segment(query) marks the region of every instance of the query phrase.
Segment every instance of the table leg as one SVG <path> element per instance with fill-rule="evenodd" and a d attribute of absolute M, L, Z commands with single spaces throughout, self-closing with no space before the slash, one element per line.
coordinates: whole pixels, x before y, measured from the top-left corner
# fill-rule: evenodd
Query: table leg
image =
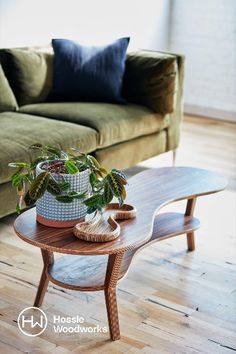
<path fill-rule="evenodd" d="M 193 216 L 197 198 L 191 198 L 193 199 L 188 199 L 185 214 L 187 216 Z M 189 232 L 191 233 L 187 233 L 187 239 L 188 251 L 194 251 L 195 249 L 195 245 L 194 232 Z"/>
<path fill-rule="evenodd" d="M 45 292 L 46 292 L 49 280 L 47 276 L 47 267 L 48 265 L 53 263 L 54 259 L 53 257 L 53 253 L 41 249 L 41 252 L 43 260 L 44 265 L 43 268 L 39 284 L 33 307 L 34 306 L 36 307 L 40 307 L 44 298 Z"/>
<path fill-rule="evenodd" d="M 105 296 L 107 312 L 110 334 L 111 339 L 115 341 L 116 340 L 120 339 L 119 320 L 118 315 L 118 311 L 116 295 L 116 287 L 119 276 L 120 268 L 122 261 L 124 253 L 115 254 L 109 255 L 105 283 Z"/>

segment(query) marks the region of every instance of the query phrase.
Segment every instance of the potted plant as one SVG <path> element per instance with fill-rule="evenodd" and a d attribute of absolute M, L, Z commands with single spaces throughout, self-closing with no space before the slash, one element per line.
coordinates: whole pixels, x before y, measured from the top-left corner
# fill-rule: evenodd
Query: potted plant
<path fill-rule="evenodd" d="M 86 214 L 90 214 L 96 211 L 101 211 L 115 197 L 119 200 L 120 207 L 126 197 L 125 185 L 127 184 L 126 176 L 121 170 L 113 169 L 109 172 L 105 170 L 93 156 L 83 153 L 78 148 L 72 148 L 69 154 L 53 146 L 38 144 L 33 144 L 29 148 L 36 156 L 30 163 L 26 162 L 12 162 L 8 165 L 16 169 L 11 178 L 12 184 L 16 189 L 19 197 L 16 209 L 19 214 L 23 206 L 30 207 L 36 204 L 37 221 L 47 226 L 60 227 L 68 227 L 73 226 L 79 222 L 84 220 Z"/>

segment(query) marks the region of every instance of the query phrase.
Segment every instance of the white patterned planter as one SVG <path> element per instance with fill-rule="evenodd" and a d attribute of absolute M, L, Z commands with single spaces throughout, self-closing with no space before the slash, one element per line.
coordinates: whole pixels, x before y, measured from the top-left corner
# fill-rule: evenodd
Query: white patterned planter
<path fill-rule="evenodd" d="M 86 213 L 87 207 L 83 204 L 82 200 L 75 199 L 70 203 L 65 203 L 57 201 L 55 196 L 51 194 L 46 191 L 42 197 L 36 201 L 36 205 L 37 221 L 47 226 L 56 227 L 71 227 L 75 225 L 79 222 L 84 220 Z M 90 185 L 89 180 L 90 170 L 88 169 L 81 172 L 76 175 L 66 174 L 58 174 L 52 173 L 53 178 L 60 183 L 64 181 L 64 180 L 70 183 L 71 187 L 67 190 L 73 192 L 71 191 L 82 192 L 89 191 Z M 40 173 L 46 171 L 41 169 L 42 164 L 46 162 L 42 162 L 37 165 L 36 171 L 36 175 L 40 174 Z"/>

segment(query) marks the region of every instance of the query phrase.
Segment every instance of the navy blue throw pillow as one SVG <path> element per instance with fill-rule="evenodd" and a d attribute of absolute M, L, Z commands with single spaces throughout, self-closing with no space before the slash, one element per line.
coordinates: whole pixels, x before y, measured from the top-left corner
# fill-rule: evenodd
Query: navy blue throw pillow
<path fill-rule="evenodd" d="M 83 46 L 73 41 L 64 39 L 53 39 L 52 44 L 54 51 L 53 91 L 52 94 L 54 98 L 68 100 L 118 102 L 125 102 L 121 95 L 122 81 L 124 73 L 125 67 L 126 52 L 129 42 L 129 38 L 121 38 L 110 44 L 105 46 Z"/>

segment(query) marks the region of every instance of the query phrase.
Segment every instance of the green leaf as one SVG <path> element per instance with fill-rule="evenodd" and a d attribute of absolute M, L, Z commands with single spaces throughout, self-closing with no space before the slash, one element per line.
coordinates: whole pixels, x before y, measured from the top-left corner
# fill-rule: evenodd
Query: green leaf
<path fill-rule="evenodd" d="M 65 167 L 69 174 L 75 174 L 79 172 L 79 170 L 74 161 L 70 160 L 67 160 L 64 165 L 65 165 Z"/>
<path fill-rule="evenodd" d="M 25 194 L 24 199 L 24 201 L 27 207 L 31 206 L 35 204 L 36 200 L 33 200 L 30 196 L 29 191 Z"/>
<path fill-rule="evenodd" d="M 102 204 L 102 195 L 98 194 L 94 194 L 94 195 L 85 200 L 84 199 L 84 204 L 89 207 L 97 206 L 98 204 Z"/>
<path fill-rule="evenodd" d="M 92 187 L 95 185 L 98 180 L 96 175 L 95 172 L 91 172 L 89 177 L 90 183 Z"/>
<path fill-rule="evenodd" d="M 10 167 L 17 168 L 19 167 L 23 167 L 21 168 L 25 167 L 30 168 L 30 164 L 29 163 L 21 162 L 12 162 L 7 165 Z"/>
<path fill-rule="evenodd" d="M 92 169 L 97 170 L 99 170 L 101 167 L 99 163 L 96 159 L 96 158 L 90 155 L 87 155 L 87 158 L 88 160 L 91 165 Z"/>
<path fill-rule="evenodd" d="M 96 207 L 89 207 L 87 210 L 87 214 L 91 214 L 95 212 L 97 210 Z"/>
<path fill-rule="evenodd" d="M 123 199 L 119 197 L 118 199 L 119 203 L 120 208 L 124 203 Z"/>
<path fill-rule="evenodd" d="M 81 199 L 85 198 L 85 197 L 87 193 L 87 191 L 83 192 L 79 192 L 81 193 L 77 192 L 72 192 L 68 193 L 68 197 L 69 196 L 76 199 Z"/>
<path fill-rule="evenodd" d="M 20 173 L 24 170 L 24 167 L 18 167 L 18 168 L 14 174 L 13 173 L 11 177 L 12 185 L 12 186 L 17 187 L 18 179 L 19 181 L 19 176 L 24 176 Z M 22 178 L 23 180 L 23 177 Z M 19 182 L 20 184 L 20 181 Z"/>
<path fill-rule="evenodd" d="M 18 168 L 15 172 L 11 177 L 12 179 L 14 175 L 19 175 L 21 171 L 22 172 L 24 169 L 24 167 L 18 167 Z"/>
<path fill-rule="evenodd" d="M 60 194 L 62 190 L 61 189 L 60 184 L 58 184 L 55 180 L 54 181 L 51 177 L 48 182 L 47 189 L 48 192 L 53 195 L 58 195 Z"/>
<path fill-rule="evenodd" d="M 71 148 L 71 150 L 76 152 L 84 156 L 85 154 L 81 152 L 79 148 L 73 148 L 75 147 Z"/>
<path fill-rule="evenodd" d="M 17 187 L 18 186 L 22 183 L 23 179 L 23 176 L 18 174 L 14 174 L 11 179 L 12 185 L 13 187 Z"/>
<path fill-rule="evenodd" d="M 69 189 L 71 185 L 70 184 L 69 182 L 65 181 L 61 183 L 60 182 L 60 187 L 61 191 L 65 191 Z"/>
<path fill-rule="evenodd" d="M 124 179 L 126 180 L 127 178 L 124 172 L 121 170 L 113 168 L 111 171 L 113 173 L 115 173 L 119 175 Z"/>
<path fill-rule="evenodd" d="M 125 188 L 123 188 L 122 193 L 121 195 L 123 200 L 126 199 L 126 192 Z"/>
<path fill-rule="evenodd" d="M 69 158 L 67 153 L 63 151 L 60 152 L 60 157 L 64 160 L 68 160 Z"/>
<path fill-rule="evenodd" d="M 106 182 L 104 186 L 103 199 L 103 201 L 105 205 L 109 203 L 110 203 L 113 198 L 113 194 L 111 189 L 108 183 Z"/>
<path fill-rule="evenodd" d="M 17 202 L 16 206 L 16 210 L 17 214 L 20 214 L 21 210 L 19 202 Z"/>
<path fill-rule="evenodd" d="M 111 189 L 114 196 L 119 197 L 120 197 L 123 191 L 124 187 L 122 183 L 120 181 L 115 174 L 109 173 L 106 178 L 107 181 Z"/>
<path fill-rule="evenodd" d="M 99 169 L 100 170 L 96 172 L 103 178 L 106 176 L 107 176 L 108 172 L 103 168 L 102 167 Z"/>
<path fill-rule="evenodd" d="M 37 158 L 31 163 L 30 167 L 31 169 L 35 169 L 38 164 L 39 163 L 45 160 L 45 158 L 43 157 L 39 157 Z"/>
<path fill-rule="evenodd" d="M 30 198 L 36 200 L 42 197 L 47 188 L 49 179 L 49 173 L 47 172 L 43 172 L 37 176 L 33 182 L 29 190 Z"/>
<path fill-rule="evenodd" d="M 112 169 L 111 172 L 111 174 L 115 175 L 117 179 L 118 178 L 119 179 L 121 183 L 125 185 L 127 184 L 127 180 L 126 176 L 123 171 L 115 169 Z"/>
<path fill-rule="evenodd" d="M 38 150 L 41 150 L 43 146 L 41 143 L 35 143 L 31 145 L 30 145 L 28 149 L 36 150 L 40 149 Z"/>
<path fill-rule="evenodd" d="M 33 178 L 31 174 L 29 173 L 27 174 L 25 174 L 24 177 L 25 181 L 27 181 L 31 184 L 33 180 Z"/>
<path fill-rule="evenodd" d="M 68 195 L 59 195 L 61 196 L 56 196 L 56 200 L 60 202 L 66 203 L 70 203 L 74 201 L 73 200 L 74 198 Z"/>
<path fill-rule="evenodd" d="M 123 177 L 122 177 L 116 173 L 112 172 L 110 172 L 105 179 L 108 183 L 110 188 L 112 191 L 113 195 L 117 197 L 119 201 L 120 206 L 123 205 L 124 200 L 126 197 L 126 191 L 124 185 Z"/>
<path fill-rule="evenodd" d="M 61 157 L 61 153 L 60 149 L 59 149 L 56 147 L 50 145 L 46 145 L 42 148 L 48 153 L 54 155 L 59 158 Z"/>

